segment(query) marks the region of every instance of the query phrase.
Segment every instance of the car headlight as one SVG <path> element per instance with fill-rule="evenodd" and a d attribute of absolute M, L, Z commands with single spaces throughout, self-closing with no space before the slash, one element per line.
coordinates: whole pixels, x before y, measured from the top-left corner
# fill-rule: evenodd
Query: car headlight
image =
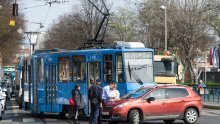
<path fill-rule="evenodd" d="M 117 108 L 121 108 L 129 104 L 126 102 L 121 104 L 120 104 L 114 107 L 116 109 Z"/>

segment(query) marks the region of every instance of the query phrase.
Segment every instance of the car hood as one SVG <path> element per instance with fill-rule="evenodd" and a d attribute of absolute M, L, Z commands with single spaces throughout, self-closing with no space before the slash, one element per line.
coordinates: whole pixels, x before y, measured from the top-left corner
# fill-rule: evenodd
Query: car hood
<path fill-rule="evenodd" d="M 114 107 L 118 105 L 129 101 L 129 102 L 137 100 L 135 99 L 120 99 L 122 100 L 113 101 L 109 101 L 104 103 L 104 106 L 110 106 Z"/>

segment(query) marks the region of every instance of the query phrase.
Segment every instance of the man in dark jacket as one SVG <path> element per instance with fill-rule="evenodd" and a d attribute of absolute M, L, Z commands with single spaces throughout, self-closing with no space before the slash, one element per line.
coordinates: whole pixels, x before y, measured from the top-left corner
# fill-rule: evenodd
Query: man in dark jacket
<path fill-rule="evenodd" d="M 101 84 L 100 80 L 97 80 L 95 85 L 92 85 L 89 89 L 88 96 L 89 94 L 88 98 L 89 96 L 91 110 L 90 117 L 90 124 L 97 124 L 98 122 L 98 118 L 100 111 L 100 107 L 102 107 L 102 87 L 100 86 Z"/>
<path fill-rule="evenodd" d="M 75 89 L 73 90 L 72 91 L 72 96 L 74 100 L 75 103 L 74 108 L 74 114 L 73 112 L 74 118 L 74 122 L 75 124 L 79 124 L 78 119 L 78 112 L 80 108 L 81 110 L 84 106 L 84 102 L 82 96 L 80 92 L 80 85 L 76 84 L 78 85 L 75 85 Z"/>

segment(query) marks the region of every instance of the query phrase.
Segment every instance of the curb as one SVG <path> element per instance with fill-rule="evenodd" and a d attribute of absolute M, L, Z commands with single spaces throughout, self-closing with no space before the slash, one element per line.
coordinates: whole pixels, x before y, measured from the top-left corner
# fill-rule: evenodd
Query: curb
<path fill-rule="evenodd" d="M 203 105 L 204 108 L 215 109 L 220 110 L 220 106 L 212 105 Z"/>

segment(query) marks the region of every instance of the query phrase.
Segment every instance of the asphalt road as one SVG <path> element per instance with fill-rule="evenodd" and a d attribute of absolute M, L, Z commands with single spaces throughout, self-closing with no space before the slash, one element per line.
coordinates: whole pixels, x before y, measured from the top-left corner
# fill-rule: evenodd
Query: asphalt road
<path fill-rule="evenodd" d="M 46 116 L 40 117 L 42 118 L 37 118 L 32 116 L 29 111 L 22 110 L 18 109 L 18 105 L 16 104 L 15 100 L 10 100 L 12 101 L 7 101 L 7 109 L 3 115 L 3 117 L 1 121 L 0 120 L 0 124 L 72 124 L 72 120 L 70 119 L 64 119 L 66 120 L 59 119 L 59 117 L 54 115 Z M 204 109 L 201 116 L 198 121 L 197 123 L 200 124 L 219 124 L 220 122 L 220 110 L 208 109 Z M 161 121 L 147 121 L 149 122 L 145 122 L 142 124 L 165 124 Z M 83 120 L 85 121 L 81 121 L 80 120 L 81 124 L 88 124 L 88 120 Z M 179 120 L 181 121 L 175 121 L 175 124 L 184 124 L 183 121 Z M 105 124 L 107 124 L 106 122 Z M 126 124 L 125 122 L 124 124 Z"/>

